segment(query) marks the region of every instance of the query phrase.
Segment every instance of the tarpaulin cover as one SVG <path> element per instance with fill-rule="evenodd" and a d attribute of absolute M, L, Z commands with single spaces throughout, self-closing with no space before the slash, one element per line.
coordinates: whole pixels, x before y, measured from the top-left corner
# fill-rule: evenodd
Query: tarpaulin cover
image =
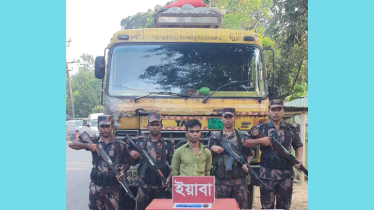
<path fill-rule="evenodd" d="M 165 6 L 165 8 L 176 7 L 181 7 L 186 4 L 190 4 L 195 7 L 205 7 L 205 3 L 200 0 L 180 0 L 178 1 L 177 1 L 167 6 Z"/>

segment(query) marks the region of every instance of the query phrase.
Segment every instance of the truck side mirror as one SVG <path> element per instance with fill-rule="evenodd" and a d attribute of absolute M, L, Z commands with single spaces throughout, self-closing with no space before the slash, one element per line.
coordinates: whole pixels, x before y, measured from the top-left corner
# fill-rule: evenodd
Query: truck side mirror
<path fill-rule="evenodd" d="M 95 59 L 95 77 L 98 79 L 102 79 L 104 78 L 105 68 L 105 63 L 104 56 L 97 56 Z"/>

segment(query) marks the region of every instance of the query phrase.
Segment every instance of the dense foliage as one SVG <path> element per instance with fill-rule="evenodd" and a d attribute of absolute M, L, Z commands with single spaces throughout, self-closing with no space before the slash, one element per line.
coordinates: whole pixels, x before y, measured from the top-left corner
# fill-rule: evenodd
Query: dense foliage
<path fill-rule="evenodd" d="M 94 75 L 94 60 L 92 55 L 82 54 L 80 60 L 76 61 L 79 66 L 78 72 L 71 76 L 71 86 L 73 94 L 74 109 L 76 118 L 86 118 L 91 113 L 99 113 L 103 111 L 103 107 L 100 105 L 101 99 L 101 80 L 96 79 Z M 66 91 L 66 111 L 71 113 L 71 106 L 69 94 L 69 88 L 67 82 Z"/>

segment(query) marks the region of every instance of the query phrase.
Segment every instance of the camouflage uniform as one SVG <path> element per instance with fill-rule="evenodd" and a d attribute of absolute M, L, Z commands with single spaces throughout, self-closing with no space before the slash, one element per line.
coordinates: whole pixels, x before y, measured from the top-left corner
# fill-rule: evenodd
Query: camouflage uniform
<path fill-rule="evenodd" d="M 234 175 L 228 175 L 227 172 L 221 171 L 220 173 L 217 166 L 219 161 L 219 158 L 223 156 L 224 163 L 222 163 L 225 167 L 229 155 L 224 152 L 219 155 L 213 152 L 213 166 L 211 174 L 215 176 L 216 194 L 216 198 L 235 198 L 239 205 L 240 209 L 246 209 L 248 204 L 248 199 L 246 179 L 247 174 L 242 170 L 242 165 L 236 161 L 234 161 L 233 166 L 233 172 L 236 167 L 239 171 L 239 175 L 235 175 L 237 179 L 233 177 Z M 253 156 L 252 150 L 247 148 L 243 147 L 243 142 L 246 137 L 244 133 L 236 130 L 228 136 L 223 129 L 219 135 L 216 135 L 217 137 L 231 146 L 231 147 L 237 154 L 245 156 L 246 161 L 248 156 Z M 235 115 L 235 108 L 224 108 L 222 112 L 223 116 L 227 114 Z M 208 147 L 210 150 L 213 145 L 220 146 L 211 138 L 209 141 Z M 237 134 L 238 134 L 241 141 L 241 144 L 238 139 Z M 221 175 L 218 174 L 221 173 Z"/>
<path fill-rule="evenodd" d="M 276 209 L 289 209 L 291 205 L 293 186 L 294 172 L 291 164 L 281 156 L 274 150 L 272 150 L 270 146 L 262 146 L 261 144 L 260 148 L 262 152 L 261 156 L 260 171 L 260 178 L 265 185 L 265 186 L 260 183 L 260 188 L 262 209 L 274 209 L 274 203 L 276 198 Z M 296 128 L 296 125 L 291 124 L 281 121 L 278 131 L 271 120 L 267 123 L 254 125 L 266 136 L 272 137 L 272 131 L 276 132 L 275 138 L 291 153 L 291 145 L 295 150 L 303 145 L 300 139 L 300 135 Z M 270 107 L 283 107 L 283 101 L 278 99 L 270 101 Z M 273 162 L 283 163 L 287 167 L 281 169 Z M 275 159 L 271 160 L 273 156 Z"/>
<path fill-rule="evenodd" d="M 153 160 L 160 168 L 164 169 L 168 166 L 168 172 L 170 173 L 171 162 L 174 152 L 174 141 L 171 139 L 165 139 L 161 138 L 156 142 L 151 141 L 149 135 L 148 137 L 138 136 L 136 141 L 136 145 L 140 148 L 144 149 Z M 166 191 L 164 186 L 161 184 L 149 184 L 145 183 L 146 181 L 140 178 L 140 174 L 139 172 L 142 165 L 141 159 L 138 168 L 138 178 L 136 182 L 138 186 L 137 194 L 136 199 L 136 210 L 143 210 L 150 204 L 153 199 L 170 198 L 170 193 Z M 161 121 L 161 115 L 157 114 L 150 114 L 148 117 L 148 122 Z M 153 174 L 150 176 L 156 176 L 152 170 L 148 167 L 146 175 L 148 180 L 150 174 Z M 165 178 L 168 177 L 169 174 L 165 174 L 165 170 L 162 170 Z M 166 152 L 162 155 L 163 150 Z M 164 142 L 164 145 L 161 144 Z"/>
<path fill-rule="evenodd" d="M 92 162 L 93 168 L 91 174 L 91 181 L 89 187 L 89 209 L 96 210 L 106 209 L 109 210 L 118 210 L 118 199 L 119 201 L 118 188 L 120 186 L 117 180 L 115 179 L 114 174 L 101 158 L 96 152 L 92 152 Z M 108 144 L 105 144 L 101 137 L 97 142 L 100 148 L 103 148 L 108 155 L 119 171 L 123 166 L 126 170 L 130 166 L 128 162 L 129 152 L 126 147 L 117 140 L 112 136 Z M 98 125 L 111 125 L 112 116 L 103 115 L 98 117 Z M 103 177 L 102 184 L 94 184 L 98 182 L 98 176 Z"/>

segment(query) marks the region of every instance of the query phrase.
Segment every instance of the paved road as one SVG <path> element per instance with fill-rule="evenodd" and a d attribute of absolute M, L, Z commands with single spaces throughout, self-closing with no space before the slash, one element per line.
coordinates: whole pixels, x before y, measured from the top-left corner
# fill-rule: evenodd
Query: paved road
<path fill-rule="evenodd" d="M 66 141 L 66 210 L 88 210 L 88 188 L 90 180 L 89 176 L 91 171 L 92 165 L 91 160 L 92 162 L 92 157 L 91 152 L 84 150 L 74 150 L 68 147 L 70 141 Z"/>

